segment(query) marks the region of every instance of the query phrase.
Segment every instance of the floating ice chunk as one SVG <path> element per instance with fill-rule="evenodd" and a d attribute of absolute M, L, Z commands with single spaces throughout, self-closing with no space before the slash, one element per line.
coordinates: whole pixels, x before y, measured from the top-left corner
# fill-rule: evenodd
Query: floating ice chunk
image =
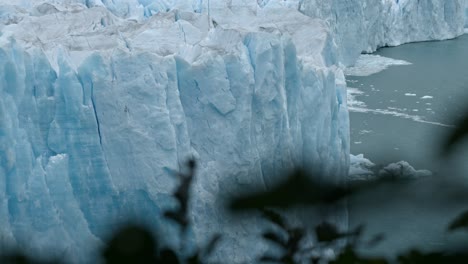
<path fill-rule="evenodd" d="M 364 92 L 356 88 L 348 87 L 347 90 L 348 94 L 347 101 L 348 107 L 366 107 L 366 104 L 363 102 L 358 100 L 358 99 L 355 97 L 364 95 Z"/>
<path fill-rule="evenodd" d="M 360 135 L 369 134 L 373 132 L 372 130 L 361 130 L 359 133 Z"/>
<path fill-rule="evenodd" d="M 426 95 L 422 97 L 420 98 L 422 99 L 433 99 L 433 96 L 430 96 Z"/>
<path fill-rule="evenodd" d="M 375 176 L 373 169 L 376 165 L 372 162 L 369 159 L 365 158 L 363 154 L 354 155 L 350 154 L 350 161 L 349 174 L 348 179 L 351 181 L 356 181 L 369 180 L 374 178 Z"/>
<path fill-rule="evenodd" d="M 396 179 L 415 179 L 423 177 L 431 176 L 432 172 L 428 170 L 417 170 L 406 161 L 401 161 L 387 165 L 377 173 L 377 166 L 373 162 L 366 158 L 365 158 L 363 154 L 355 155 L 350 154 L 350 159 L 349 180 L 353 181 L 366 180 L 371 180 L 380 178 L 384 177 L 388 177 Z M 396 147 L 395 150 L 399 150 Z"/>
<path fill-rule="evenodd" d="M 404 161 L 400 161 L 396 163 L 392 163 L 388 165 L 379 171 L 379 177 L 390 177 L 400 179 L 415 179 L 417 178 L 431 176 L 432 172 L 428 170 L 417 170 L 412 167 L 408 162 Z"/>
<path fill-rule="evenodd" d="M 390 115 L 395 117 L 413 120 L 413 121 L 428 124 L 440 126 L 445 127 L 453 127 L 453 125 L 449 124 L 440 123 L 440 122 L 429 121 L 422 117 L 417 115 L 412 115 L 400 112 L 401 111 L 405 111 L 409 110 L 405 108 L 403 109 L 399 109 L 399 111 L 390 110 L 382 109 L 370 109 L 365 106 L 354 105 L 350 105 L 348 102 L 348 108 L 350 112 L 364 113 L 368 113 L 386 115 Z"/>
<path fill-rule="evenodd" d="M 345 69 L 345 75 L 358 76 L 368 76 L 382 71 L 393 65 L 411 65 L 411 63 L 406 61 L 389 58 L 377 55 L 372 55 L 364 54 L 359 57 L 354 66 Z"/>

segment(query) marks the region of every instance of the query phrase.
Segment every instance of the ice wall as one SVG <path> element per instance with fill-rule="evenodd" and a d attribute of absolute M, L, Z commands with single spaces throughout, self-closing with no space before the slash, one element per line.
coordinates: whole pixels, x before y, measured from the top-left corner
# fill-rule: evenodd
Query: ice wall
<path fill-rule="evenodd" d="M 343 73 L 338 67 L 336 47 L 324 23 L 310 18 L 292 9 L 258 11 L 254 13 L 228 10 L 211 15 L 180 11 L 161 13 L 142 20 L 126 19 L 116 16 L 107 8 L 45 3 L 28 9 L 2 5 L 0 47 L 0 231 L 6 241 L 14 241 L 35 251 L 46 251 L 48 247 L 73 257 L 78 261 L 97 244 L 115 224 L 129 214 L 155 221 L 163 209 L 172 203 L 169 195 L 175 186 L 173 171 L 177 171 L 187 158 L 194 156 L 200 162 L 192 207 L 195 240 L 203 241 L 211 231 L 223 231 L 228 246 L 219 251 L 223 258 L 233 259 L 235 263 L 246 261 L 244 252 L 254 253 L 260 243 L 243 238 L 257 231 L 246 218 L 233 224 L 220 215 L 219 196 L 258 186 L 268 188 L 283 170 L 296 165 L 315 166 L 338 182 L 347 174 L 349 159 L 349 124 Z"/>
<path fill-rule="evenodd" d="M 463 34 L 465 17 L 465 0 L 427 0 L 423 1 L 415 0 L 332 0 L 328 1 L 316 0 L 303 0 L 299 8 L 306 15 L 323 19 L 328 22 L 334 33 L 337 43 L 340 48 L 342 60 L 345 65 L 352 65 L 361 52 L 374 52 L 378 47 L 391 46 L 396 46 L 404 43 L 431 40 L 439 40 L 453 38 Z"/>
<path fill-rule="evenodd" d="M 468 28 L 468 0 L 465 0 L 465 28 Z M 466 30 L 465 31 L 466 33 Z"/>
<path fill-rule="evenodd" d="M 106 232 L 127 214 L 157 219 L 162 209 L 172 204 L 169 195 L 175 184 L 173 174 L 188 157 L 195 156 L 200 164 L 194 192 L 192 219 L 197 227 L 193 232 L 197 241 L 203 241 L 209 230 L 223 230 L 230 247 L 224 247 L 220 254 L 236 262 L 247 261 L 234 252 L 253 252 L 261 245 L 250 239 L 238 239 L 256 231 L 249 229 L 250 222 L 243 220 L 234 225 L 220 215 L 218 196 L 257 186 L 268 187 L 279 176 L 278 171 L 295 165 L 316 166 L 339 182 L 347 174 L 349 161 L 349 128 L 344 79 L 340 66 L 352 64 L 361 51 L 372 51 L 381 46 L 421 40 L 450 38 L 459 35 L 462 23 L 462 0 L 395 1 L 243 0 L 210 1 L 176 0 L 52 0 L 46 1 L 0 0 L 0 189 L 0 233 L 6 241 L 13 241 L 37 251 L 53 248 L 78 260 L 104 237 Z"/>

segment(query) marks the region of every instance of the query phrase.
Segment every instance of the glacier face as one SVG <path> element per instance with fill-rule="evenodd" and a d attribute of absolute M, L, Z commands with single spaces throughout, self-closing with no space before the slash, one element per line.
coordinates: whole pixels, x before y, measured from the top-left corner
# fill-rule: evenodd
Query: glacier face
<path fill-rule="evenodd" d="M 304 0 L 299 8 L 306 15 L 323 19 L 328 22 L 334 34 L 340 50 L 342 60 L 345 65 L 352 65 L 361 52 L 374 52 L 377 48 L 387 46 L 395 46 L 411 42 L 449 39 L 464 34 L 465 6 L 465 0 L 452 0 L 448 1 L 436 0 L 419 1 L 411 0 L 338 0 L 323 1 L 319 0 Z"/>
<path fill-rule="evenodd" d="M 280 171 L 298 165 L 319 165 L 323 172 L 342 180 L 347 171 L 349 160 L 349 126 L 344 77 L 337 60 L 336 47 L 324 23 L 306 16 L 292 9 L 259 10 L 255 13 L 225 10 L 211 15 L 216 24 L 208 20 L 207 14 L 181 11 L 161 13 L 142 20 L 126 19 L 117 16 L 102 6 L 65 5 L 49 2 L 34 7 L 29 10 L 15 6 L 3 6 L 3 22 L 0 40 L 1 95 L 0 106 L 0 163 L 2 233 L 6 239 L 40 252 L 50 247 L 56 252 L 64 252 L 78 260 L 104 237 L 108 231 L 128 214 L 156 219 L 171 202 L 170 194 L 176 184 L 172 171 L 177 171 L 187 158 L 194 156 L 199 161 L 198 177 L 195 183 L 192 210 L 195 238 L 201 241 L 212 231 L 224 230 L 230 245 L 223 252 L 237 259 L 239 250 L 258 247 L 253 240 L 240 241 L 238 237 L 251 233 L 247 219 L 231 225 L 220 214 L 219 196 L 258 186 L 268 188 L 280 175 Z"/>
<path fill-rule="evenodd" d="M 257 241 L 237 239 L 253 232 L 248 219 L 240 220 L 234 225 L 220 215 L 220 202 L 217 197 L 255 186 L 268 187 L 280 176 L 279 171 L 298 165 L 318 165 L 322 171 L 340 181 L 346 176 L 349 164 L 349 127 L 344 76 L 340 65 L 352 64 L 361 51 L 370 51 L 382 45 L 395 45 L 410 41 L 453 37 L 459 33 L 461 1 L 428 1 L 429 5 L 417 10 L 416 1 L 400 0 L 398 4 L 383 0 L 377 5 L 369 5 L 370 1 L 258 0 L 201 1 L 183 0 L 50 0 L 46 1 L 0 0 L 0 139 L 1 233 L 6 241 L 12 241 L 36 251 L 45 251 L 50 248 L 78 259 L 101 241 L 108 231 L 127 215 L 146 216 L 152 220 L 157 219 L 164 208 L 171 205 L 170 193 L 176 185 L 172 171 L 177 171 L 187 158 L 194 156 L 200 162 L 192 207 L 193 234 L 198 241 L 203 241 L 210 231 L 223 230 L 229 245 L 221 252 L 235 262 L 246 261 L 234 253 L 259 248 Z M 434 30 L 423 23 L 433 23 Z"/>
<path fill-rule="evenodd" d="M 466 28 L 468 28 L 468 0 L 465 0 L 465 28 Z M 466 29 L 465 29 L 465 33 L 466 33 Z"/>

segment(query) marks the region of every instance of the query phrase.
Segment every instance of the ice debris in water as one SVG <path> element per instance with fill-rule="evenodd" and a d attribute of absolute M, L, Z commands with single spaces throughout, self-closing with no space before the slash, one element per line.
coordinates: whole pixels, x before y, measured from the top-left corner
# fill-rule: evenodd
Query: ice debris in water
<path fill-rule="evenodd" d="M 406 179 L 415 179 L 423 177 L 431 176 L 432 172 L 428 170 L 417 170 L 406 161 L 401 161 L 394 163 L 389 164 L 382 168 L 381 168 L 371 161 L 369 159 L 365 158 L 363 154 L 354 155 L 350 154 L 350 164 L 349 175 L 348 179 L 351 181 L 370 180 L 381 178 Z"/>
<path fill-rule="evenodd" d="M 374 55 L 362 54 L 357 60 L 354 66 L 346 68 L 344 74 L 354 76 L 368 76 L 382 71 L 393 65 L 411 65 L 411 63 L 406 61 L 389 58 L 378 55 Z"/>
<path fill-rule="evenodd" d="M 390 177 L 400 179 L 413 179 L 430 176 L 432 175 L 432 172 L 428 170 L 417 170 L 412 167 L 408 162 L 404 161 L 398 161 L 400 162 L 392 163 L 390 164 L 385 167 L 379 171 L 379 177 Z"/>
<path fill-rule="evenodd" d="M 431 99 L 434 97 L 432 96 L 424 95 L 426 96 L 421 97 L 421 99 Z"/>

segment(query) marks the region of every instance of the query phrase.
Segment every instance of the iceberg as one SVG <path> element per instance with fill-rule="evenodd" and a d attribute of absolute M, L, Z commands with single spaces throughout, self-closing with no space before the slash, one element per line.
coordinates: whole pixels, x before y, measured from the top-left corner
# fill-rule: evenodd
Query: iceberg
<path fill-rule="evenodd" d="M 228 244 L 220 248 L 219 255 L 236 263 L 249 262 L 254 256 L 235 252 L 253 252 L 263 246 L 249 237 L 259 229 L 250 218 L 233 223 L 221 216 L 221 197 L 254 187 L 269 188 L 281 177 L 281 171 L 298 166 L 317 168 L 336 182 L 345 181 L 349 168 L 349 123 L 346 88 L 343 66 L 353 64 L 362 51 L 371 51 L 381 46 L 421 40 L 450 38 L 459 35 L 463 22 L 461 1 L 432 0 L 421 8 L 412 0 L 371 5 L 365 1 L 354 1 L 274 0 L 253 1 L 241 0 L 218 1 L 166 0 L 50 0 L 46 1 L 0 0 L 0 189 L 0 233 L 4 239 L 38 253 L 59 252 L 78 263 L 102 241 L 108 233 L 129 215 L 155 221 L 173 201 L 170 195 L 176 184 L 172 171 L 178 171 L 188 158 L 194 157 L 198 162 L 191 212 L 194 241 L 204 241 L 213 231 L 222 230 Z M 346 225 L 346 211 L 335 212 L 339 223 Z"/>

